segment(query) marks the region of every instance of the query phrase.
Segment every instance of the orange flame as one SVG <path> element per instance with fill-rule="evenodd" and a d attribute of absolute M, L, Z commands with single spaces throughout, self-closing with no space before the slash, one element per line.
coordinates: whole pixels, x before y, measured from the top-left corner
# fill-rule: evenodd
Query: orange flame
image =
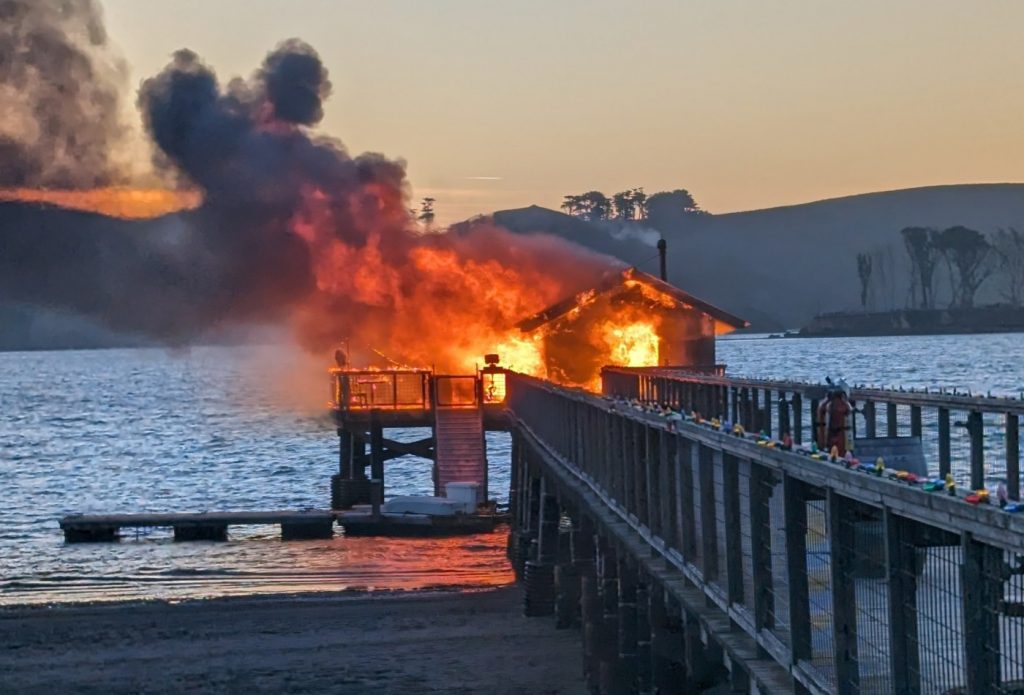
<path fill-rule="evenodd" d="M 202 196 L 196 191 L 176 191 L 160 189 L 146 189 L 112 187 L 84 190 L 32 189 L 26 188 L 0 189 L 0 201 L 13 201 L 50 204 L 65 208 L 90 212 L 126 219 L 147 219 L 197 207 L 201 202 Z"/>

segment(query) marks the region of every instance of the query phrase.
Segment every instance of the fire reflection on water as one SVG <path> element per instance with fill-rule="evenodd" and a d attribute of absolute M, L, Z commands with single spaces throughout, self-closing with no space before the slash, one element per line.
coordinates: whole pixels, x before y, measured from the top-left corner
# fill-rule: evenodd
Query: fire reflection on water
<path fill-rule="evenodd" d="M 169 532 L 159 531 L 138 539 L 127 536 L 121 542 L 98 549 L 94 546 L 65 546 L 65 555 L 94 554 L 101 549 L 115 569 L 119 555 L 146 555 L 151 559 L 126 576 L 112 572 L 76 577 L 61 575 L 0 579 L 0 605 L 151 599 L 174 600 L 262 594 L 356 591 L 465 590 L 511 585 L 515 579 L 505 555 L 507 527 L 488 533 L 447 538 L 345 538 L 340 532 L 332 540 L 283 542 L 269 529 L 232 530 L 228 543 L 174 543 Z"/>

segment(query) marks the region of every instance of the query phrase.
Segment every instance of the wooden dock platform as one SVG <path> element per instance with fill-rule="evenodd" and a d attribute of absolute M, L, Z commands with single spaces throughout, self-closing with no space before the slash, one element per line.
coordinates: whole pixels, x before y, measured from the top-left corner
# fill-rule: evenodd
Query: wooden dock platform
<path fill-rule="evenodd" d="M 499 521 L 507 520 L 507 515 L 489 514 L 462 514 L 450 516 L 432 516 L 421 514 L 398 514 L 382 513 L 375 517 L 369 508 L 358 508 L 336 513 L 339 525 L 343 526 L 346 536 L 380 536 L 431 537 L 465 535 L 493 531 Z"/>
<path fill-rule="evenodd" d="M 110 542 L 118 539 L 120 530 L 126 528 L 173 528 L 175 541 L 213 540 L 226 541 L 228 526 L 261 525 L 280 525 L 282 540 L 333 538 L 335 521 L 344 528 L 345 536 L 446 536 L 479 533 L 493 530 L 498 522 L 507 520 L 507 515 L 483 514 L 444 516 L 430 516 L 422 514 L 373 514 L 370 505 L 362 505 L 352 510 L 291 510 L 240 512 L 156 513 L 144 513 L 64 516 L 59 522 L 67 543 Z"/>
<path fill-rule="evenodd" d="M 66 516 L 59 521 L 67 542 L 99 542 L 116 540 L 122 528 L 144 528 L 173 527 L 175 540 L 226 540 L 228 526 L 251 525 L 280 525 L 283 540 L 322 538 L 332 538 L 335 515 L 331 510 L 313 510 L 289 510 L 242 512 L 152 513 L 89 515 L 78 514 Z"/>

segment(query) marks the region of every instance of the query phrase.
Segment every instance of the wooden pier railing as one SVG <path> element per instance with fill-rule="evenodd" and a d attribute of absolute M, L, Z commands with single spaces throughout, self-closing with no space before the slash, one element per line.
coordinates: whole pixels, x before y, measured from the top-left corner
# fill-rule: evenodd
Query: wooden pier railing
<path fill-rule="evenodd" d="M 658 413 L 652 408 L 561 387 L 523 375 L 508 376 L 508 406 L 513 428 L 510 558 L 526 584 L 526 613 L 555 616 L 556 626 L 582 628 L 584 670 L 593 689 L 603 692 L 692 692 L 725 684 L 738 692 L 936 693 L 1024 693 L 1024 516 L 865 473 Z M 687 380 L 659 374 L 633 375 L 606 372 L 625 396 L 695 406 L 737 408 L 736 419 L 753 418 L 755 391 L 775 408 L 782 392 L 794 412 L 794 397 L 813 399 L 804 386 L 734 382 L 708 377 Z M 1020 403 L 955 402 L 928 395 L 854 392 L 859 399 L 889 405 L 952 410 L 989 407 L 1018 416 Z M 777 432 L 761 399 L 761 426 Z"/>
<path fill-rule="evenodd" d="M 856 406 L 855 436 L 920 437 L 931 474 L 940 478 L 952 472 L 959 485 L 977 489 L 989 482 L 1005 480 L 1010 498 L 1019 500 L 1021 480 L 1019 423 L 1024 411 L 1024 401 L 1018 399 L 944 392 L 853 387 L 850 395 Z M 648 402 L 665 403 L 676 409 L 697 410 L 708 418 L 721 416 L 742 424 L 749 431 L 762 431 L 779 437 L 789 430 L 797 443 L 811 441 L 813 430 L 813 414 L 826 391 L 826 385 L 715 376 L 664 368 L 605 368 L 602 373 L 603 393 Z"/>

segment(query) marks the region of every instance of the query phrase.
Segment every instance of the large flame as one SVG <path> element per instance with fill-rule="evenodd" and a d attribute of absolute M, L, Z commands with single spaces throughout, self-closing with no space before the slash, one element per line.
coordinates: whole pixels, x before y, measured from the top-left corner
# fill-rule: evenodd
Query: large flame
<path fill-rule="evenodd" d="M 42 189 L 23 188 L 0 189 L 0 201 L 15 201 L 50 204 L 65 208 L 97 213 L 109 216 L 128 219 L 142 219 L 153 218 L 182 210 L 195 208 L 201 203 L 202 195 L 195 191 L 176 191 L 172 190 L 118 187 L 78 190 Z"/>
<path fill-rule="evenodd" d="M 625 324 L 609 319 L 602 324 L 601 337 L 609 348 L 609 364 L 631 367 L 653 366 L 658 364 L 659 338 L 655 325 L 651 322 L 639 321 Z"/>
<path fill-rule="evenodd" d="M 658 364 L 659 340 L 657 323 L 634 306 L 601 304 L 592 290 L 579 293 L 565 320 L 571 325 L 585 310 L 592 315 L 582 333 L 564 325 L 546 326 L 525 334 L 515 324 L 599 280 L 615 263 L 551 236 L 515 234 L 482 222 L 460 232 L 396 234 L 395 228 L 409 229 L 405 201 L 385 186 L 364 192 L 376 201 L 366 214 L 386 217 L 364 223 L 373 231 L 363 244 L 352 243 L 337 234 L 329 196 L 314 189 L 290 224 L 292 232 L 308 244 L 316 288 L 294 307 L 294 323 L 301 343 L 312 350 L 331 350 L 344 342 L 352 348 L 353 359 L 362 366 L 429 368 L 455 374 L 473 373 L 486 353 L 498 353 L 504 366 L 523 373 L 592 388 L 599 388 L 599 365 L 650 366 Z M 106 188 L 89 190 L 0 189 L 0 199 L 43 203 L 130 219 L 150 218 L 200 205 L 199 193 L 149 189 Z M 589 366 L 584 376 L 549 371 L 546 351 L 560 340 L 559 332 L 585 343 Z"/>

